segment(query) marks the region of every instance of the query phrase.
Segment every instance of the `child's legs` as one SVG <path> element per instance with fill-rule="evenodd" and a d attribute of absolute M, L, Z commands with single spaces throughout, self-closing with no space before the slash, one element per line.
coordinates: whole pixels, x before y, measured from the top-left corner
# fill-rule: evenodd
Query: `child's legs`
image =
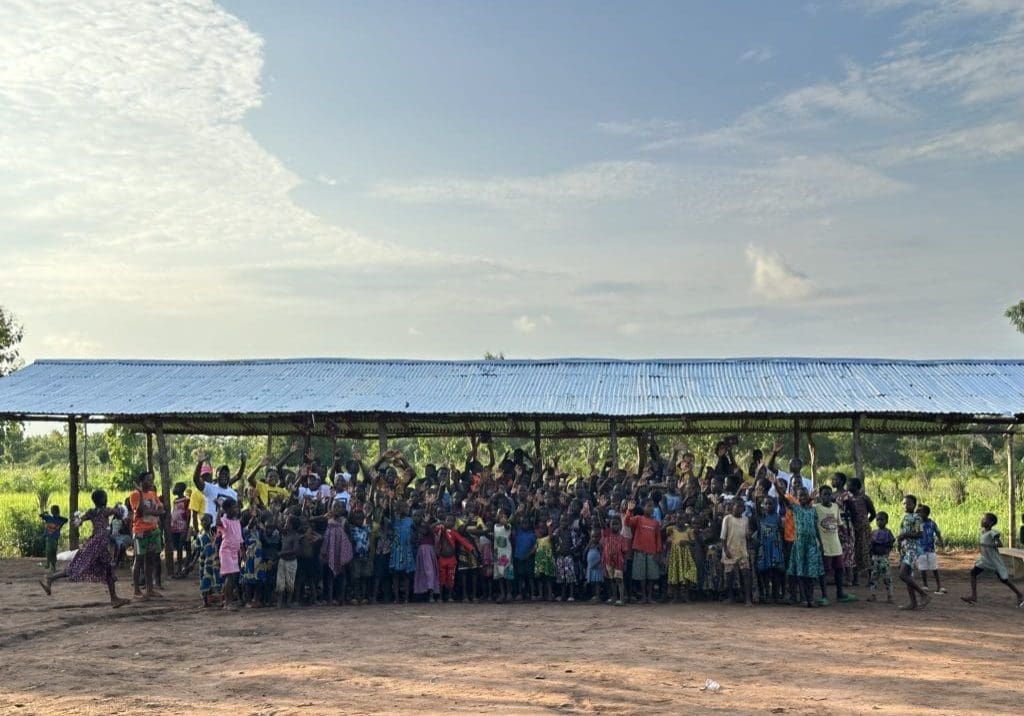
<path fill-rule="evenodd" d="M 1011 579 L 1005 578 L 1000 577 L 1000 581 L 1015 593 L 1018 601 L 1024 600 L 1024 595 Z"/>

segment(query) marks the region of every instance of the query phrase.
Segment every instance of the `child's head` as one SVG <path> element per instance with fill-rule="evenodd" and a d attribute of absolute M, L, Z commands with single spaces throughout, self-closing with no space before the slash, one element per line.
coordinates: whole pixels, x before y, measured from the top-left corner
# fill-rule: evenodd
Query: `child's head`
<path fill-rule="evenodd" d="M 620 515 L 615 515 L 611 517 L 609 524 L 612 531 L 617 533 L 622 530 L 622 519 Z"/>
<path fill-rule="evenodd" d="M 730 507 L 731 514 L 735 517 L 739 517 L 743 515 L 745 509 L 745 505 L 742 499 L 738 497 L 731 502 Z"/>
<path fill-rule="evenodd" d="M 996 515 L 992 513 L 985 513 L 982 518 L 981 523 L 982 528 L 986 530 L 992 529 L 997 523 L 998 519 Z"/>
<path fill-rule="evenodd" d="M 55 504 L 50 507 L 50 512 L 52 516 L 56 517 L 60 516 L 60 507 Z"/>
<path fill-rule="evenodd" d="M 827 507 L 831 505 L 833 500 L 833 495 L 832 488 L 827 485 L 823 485 L 819 491 L 819 499 L 822 504 Z"/>
<path fill-rule="evenodd" d="M 763 513 L 767 515 L 768 514 L 773 514 L 776 510 L 776 504 L 775 499 L 767 495 L 762 498 L 760 505 Z"/>
<path fill-rule="evenodd" d="M 350 520 L 354 526 L 359 527 L 363 526 L 365 518 L 365 513 L 360 509 L 358 509 L 353 511 L 350 515 Z"/>
<path fill-rule="evenodd" d="M 916 496 L 909 494 L 904 497 L 902 502 L 905 512 L 909 514 L 915 512 L 918 502 Z"/>
<path fill-rule="evenodd" d="M 654 513 L 655 504 L 653 500 L 649 499 L 645 501 L 643 509 L 645 517 L 651 517 Z"/>
<path fill-rule="evenodd" d="M 884 529 L 886 527 L 889 520 L 889 516 L 887 512 L 883 511 L 879 511 L 876 515 L 875 519 L 877 524 L 880 529 Z"/>
<path fill-rule="evenodd" d="M 593 527 L 590 532 L 590 536 L 591 542 L 595 544 L 599 542 L 601 537 L 601 531 L 598 527 Z"/>
<path fill-rule="evenodd" d="M 95 507 L 98 508 L 103 508 L 107 506 L 108 502 L 107 493 L 101 489 L 96 489 L 91 494 L 91 498 Z M 55 505 L 51 510 L 52 514 L 57 515 L 59 514 L 59 508 Z"/>
<path fill-rule="evenodd" d="M 154 488 L 153 476 L 151 472 L 147 471 L 142 471 L 135 477 L 135 482 L 137 489 L 144 491 L 152 491 Z"/>
<path fill-rule="evenodd" d="M 811 501 L 809 491 L 805 488 L 800 488 L 797 494 L 798 501 L 801 506 L 805 507 L 809 506 Z"/>
<path fill-rule="evenodd" d="M 232 498 L 226 498 L 223 502 L 221 508 L 224 514 L 228 517 L 233 519 L 237 519 L 240 511 L 238 502 Z"/>
<path fill-rule="evenodd" d="M 200 519 L 200 523 L 204 531 L 209 531 L 212 527 L 213 519 L 211 515 L 205 512 Z"/>
<path fill-rule="evenodd" d="M 861 480 L 857 477 L 853 477 L 848 480 L 848 487 L 851 493 L 855 495 L 859 495 L 862 489 L 863 485 Z"/>
<path fill-rule="evenodd" d="M 930 507 L 922 504 L 917 507 L 916 512 L 924 521 L 930 517 Z"/>
<path fill-rule="evenodd" d="M 187 487 L 185 482 L 178 482 L 172 487 L 172 492 L 176 497 L 180 498 L 184 496 Z"/>

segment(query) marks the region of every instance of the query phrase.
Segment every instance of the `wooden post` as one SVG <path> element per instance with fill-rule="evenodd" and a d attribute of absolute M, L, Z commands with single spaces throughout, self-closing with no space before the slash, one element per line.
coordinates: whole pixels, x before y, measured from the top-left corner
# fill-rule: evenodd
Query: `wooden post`
<path fill-rule="evenodd" d="M 157 455 L 161 481 L 161 498 L 165 512 L 163 523 L 164 535 L 164 547 L 166 567 L 165 576 L 170 578 L 174 573 L 174 561 L 173 546 L 170 539 L 170 515 L 173 506 L 171 502 L 171 480 L 166 441 L 161 422 L 157 421 L 156 426 Z"/>
<path fill-rule="evenodd" d="M 800 424 L 799 420 L 794 420 L 793 427 L 793 453 L 792 457 L 796 459 L 800 459 Z"/>
<path fill-rule="evenodd" d="M 866 488 L 864 481 L 863 449 L 861 439 L 861 415 L 856 415 L 853 419 L 853 448 L 854 470 L 855 475 L 861 482 L 862 486 Z"/>
<path fill-rule="evenodd" d="M 153 454 L 153 434 L 151 431 L 147 431 L 146 435 L 147 449 L 147 471 L 154 475 L 155 473 Z"/>
<path fill-rule="evenodd" d="M 543 469 L 543 459 L 541 449 L 541 429 L 539 420 L 534 420 L 534 444 L 536 460 L 536 464 L 539 464 Z"/>
<path fill-rule="evenodd" d="M 82 459 L 81 464 L 82 480 L 82 484 L 86 491 L 90 489 L 88 477 L 88 423 L 83 421 L 83 434 Z"/>
<path fill-rule="evenodd" d="M 69 543 L 71 549 L 77 549 L 79 545 L 79 529 L 73 519 L 74 514 L 79 508 L 79 497 L 80 485 L 79 464 L 77 446 L 77 421 L 72 416 L 69 420 L 68 426 L 70 482 L 69 509 L 71 521 L 69 532 Z"/>
<path fill-rule="evenodd" d="M 1017 533 L 1017 511 L 1018 507 L 1017 478 L 1014 459 L 1014 433 L 1008 432 L 1007 438 L 1008 501 L 1008 508 L 1009 512 L 1008 527 L 1009 532 L 1007 541 L 1007 545 L 1012 548 L 1020 546 Z"/>
<path fill-rule="evenodd" d="M 647 441 L 643 432 L 637 436 L 638 464 L 638 475 L 642 475 L 646 465 L 647 459 Z"/>
<path fill-rule="evenodd" d="M 816 442 L 815 444 L 812 433 L 808 432 L 807 435 L 807 440 L 809 453 L 810 469 L 811 478 L 813 485 L 817 486 L 818 484 L 816 471 L 817 467 Z"/>
<path fill-rule="evenodd" d="M 268 417 L 267 424 L 267 433 L 266 454 L 272 457 L 273 453 L 272 450 L 273 428 L 272 420 Z"/>
<path fill-rule="evenodd" d="M 379 454 L 382 455 L 388 450 L 388 443 L 387 430 L 385 421 L 382 419 L 378 421 L 378 442 Z"/>
<path fill-rule="evenodd" d="M 612 463 L 612 467 L 618 469 L 618 447 L 617 424 L 615 419 L 611 419 L 609 423 L 609 456 Z"/>

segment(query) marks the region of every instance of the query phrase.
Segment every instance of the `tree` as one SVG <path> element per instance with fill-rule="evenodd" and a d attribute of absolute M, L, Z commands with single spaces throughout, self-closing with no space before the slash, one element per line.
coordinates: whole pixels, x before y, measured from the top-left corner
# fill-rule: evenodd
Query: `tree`
<path fill-rule="evenodd" d="M 23 336 L 23 328 L 14 315 L 0 305 L 0 378 L 20 367 L 20 356 L 18 348 Z"/>
<path fill-rule="evenodd" d="M 1018 331 L 1024 334 L 1024 300 L 1021 301 L 1007 309 L 1004 315 L 1006 316 Z"/>

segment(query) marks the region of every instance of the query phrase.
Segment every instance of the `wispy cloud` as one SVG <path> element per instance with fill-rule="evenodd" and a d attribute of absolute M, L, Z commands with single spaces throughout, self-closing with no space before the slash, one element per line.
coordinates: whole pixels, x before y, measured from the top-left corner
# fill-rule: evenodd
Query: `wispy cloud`
<path fill-rule="evenodd" d="M 316 179 L 320 183 L 327 186 L 332 187 L 336 186 L 338 182 L 336 179 L 328 175 L 322 173 L 317 175 Z"/>
<path fill-rule="evenodd" d="M 897 147 L 890 147 L 876 153 L 879 164 L 896 164 L 912 161 L 937 160 L 981 161 L 1006 159 L 1024 153 L 1024 122 L 1012 120 L 996 122 L 938 134 L 918 143 Z"/>
<path fill-rule="evenodd" d="M 513 328 L 518 332 L 526 334 L 533 333 L 537 327 L 537 322 L 524 314 L 512 321 Z"/>
<path fill-rule="evenodd" d="M 375 197 L 403 202 L 424 204 L 445 203 L 479 204 L 495 207 L 512 207 L 526 202 L 571 203 L 624 200 L 641 195 L 657 183 L 661 170 L 655 163 L 636 161 L 609 161 L 589 164 L 562 172 L 529 176 L 501 176 L 482 178 L 435 178 L 412 182 L 390 182 L 378 184 L 372 192 Z"/>
<path fill-rule="evenodd" d="M 753 291 L 762 298 L 772 301 L 800 301 L 813 295 L 816 289 L 809 277 L 789 266 L 782 257 L 751 244 L 746 250 L 746 258 L 751 271 L 751 286 Z"/>
<path fill-rule="evenodd" d="M 320 265 L 345 270 L 360 267 L 459 262 L 437 252 L 409 249 L 327 223 L 295 202 L 290 194 L 303 180 L 257 142 L 241 121 L 262 99 L 263 42 L 246 24 L 211 2 L 73 2 L 65 0 L 43 3 L 16 0 L 0 5 L 0 37 L 4 57 L 0 65 L 0 222 L 6 236 L 40 237 L 38 242 L 4 241 L 0 248 L 0 284 L 19 287 L 24 303 L 49 306 L 56 296 L 74 292 L 84 309 L 115 301 L 131 310 L 143 310 L 130 297 L 144 295 L 148 311 L 186 311 L 192 302 L 217 305 L 259 296 L 261 287 L 235 284 L 225 292 L 223 267 L 237 267 L 240 255 L 253 264 L 278 265 L 283 244 L 290 247 L 287 260 L 315 255 Z"/>
<path fill-rule="evenodd" d="M 763 47 L 752 47 L 741 53 L 737 58 L 737 62 L 741 64 L 746 63 L 755 63 L 759 64 L 767 62 L 774 57 L 774 51 L 769 47 L 761 46 Z"/>

